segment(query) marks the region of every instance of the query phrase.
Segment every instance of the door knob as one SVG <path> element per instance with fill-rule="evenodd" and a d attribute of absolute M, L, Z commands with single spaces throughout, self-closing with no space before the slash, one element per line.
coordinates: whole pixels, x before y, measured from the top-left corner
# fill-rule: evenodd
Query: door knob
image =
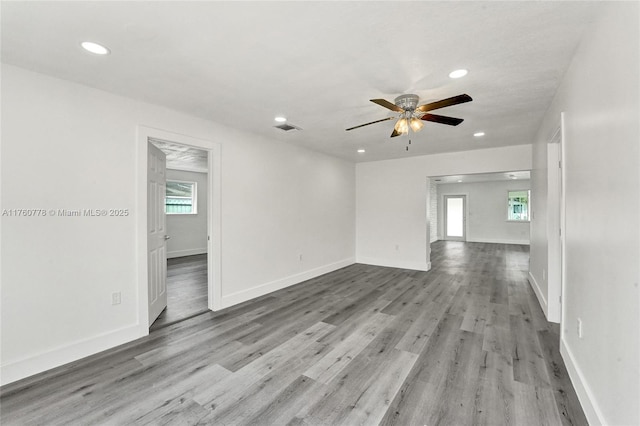
<path fill-rule="evenodd" d="M 169 235 L 165 235 L 164 238 L 164 240 L 169 240 L 171 237 Z"/>

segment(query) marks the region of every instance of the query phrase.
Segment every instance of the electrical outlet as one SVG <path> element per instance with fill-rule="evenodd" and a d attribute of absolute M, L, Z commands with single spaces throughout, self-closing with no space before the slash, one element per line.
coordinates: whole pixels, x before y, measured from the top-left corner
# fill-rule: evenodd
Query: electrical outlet
<path fill-rule="evenodd" d="M 121 292 L 116 292 L 112 293 L 112 305 L 116 305 L 121 304 Z"/>
<path fill-rule="evenodd" d="M 579 317 L 577 320 L 577 334 L 579 339 L 582 339 L 583 337 L 583 326 L 582 321 Z"/>

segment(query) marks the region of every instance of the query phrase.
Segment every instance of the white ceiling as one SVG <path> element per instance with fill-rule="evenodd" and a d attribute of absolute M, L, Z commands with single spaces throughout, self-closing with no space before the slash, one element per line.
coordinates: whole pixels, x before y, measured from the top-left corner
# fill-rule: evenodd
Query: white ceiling
<path fill-rule="evenodd" d="M 189 171 L 203 173 L 208 173 L 208 152 L 204 150 L 157 139 L 149 140 L 157 147 L 165 153 L 166 157 L 166 167 L 170 169 Z"/>
<path fill-rule="evenodd" d="M 597 2 L 571 1 L 500 2 L 494 1 L 456 2 L 184 2 L 2 1 L 2 61 L 15 65 L 149 102 L 357 162 L 481 148 L 531 143 L 536 131 L 587 25 L 598 9 Z M 403 93 L 418 93 L 422 103 L 467 93 L 474 101 L 433 112 L 466 119 L 457 128 L 429 122 L 412 140 L 410 151 L 405 151 L 406 136 L 390 139 L 393 120 L 346 132 L 346 128 L 392 115 L 389 111 L 368 101 L 373 98 L 393 99 Z M 103 57 L 87 54 L 78 45 L 87 39 L 109 46 L 112 55 Z M 284 132 L 273 127 L 275 115 L 284 115 L 302 131 Z M 448 78 L 449 71 L 467 67 L 469 75 L 456 81 Z M 487 136 L 474 139 L 472 133 L 482 130 Z M 356 154 L 358 148 L 366 148 L 366 154 Z"/>
<path fill-rule="evenodd" d="M 530 180 L 530 171 L 511 171 L 510 172 L 488 173 L 474 174 L 460 175 L 440 176 L 430 177 L 438 184 L 465 183 L 473 183 L 493 181 L 520 180 Z"/>

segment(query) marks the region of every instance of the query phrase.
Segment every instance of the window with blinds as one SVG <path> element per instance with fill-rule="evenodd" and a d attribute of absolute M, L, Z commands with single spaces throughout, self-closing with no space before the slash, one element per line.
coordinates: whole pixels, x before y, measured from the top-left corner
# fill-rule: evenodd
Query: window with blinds
<path fill-rule="evenodd" d="M 166 185 L 165 210 L 166 214 L 197 214 L 197 197 L 196 182 L 171 181 L 167 180 Z"/>

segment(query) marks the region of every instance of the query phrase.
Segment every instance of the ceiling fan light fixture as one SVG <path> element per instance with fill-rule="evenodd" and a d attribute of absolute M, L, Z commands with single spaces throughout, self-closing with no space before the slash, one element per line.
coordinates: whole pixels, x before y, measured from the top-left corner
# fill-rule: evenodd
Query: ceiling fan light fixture
<path fill-rule="evenodd" d="M 472 135 L 475 137 L 481 137 L 485 135 L 485 133 L 483 132 L 477 132 Z"/>
<path fill-rule="evenodd" d="M 408 128 L 409 126 L 408 121 L 406 118 L 402 118 L 397 121 L 397 122 L 394 128 L 396 132 L 400 134 L 404 134 L 408 133 Z"/>
<path fill-rule="evenodd" d="M 276 118 L 275 116 L 275 121 L 278 122 L 283 123 L 287 121 L 286 117 L 281 116 L 277 116 Z"/>
<path fill-rule="evenodd" d="M 417 133 L 418 132 L 424 127 L 424 123 L 420 119 L 413 117 L 415 118 L 411 118 L 410 122 L 410 126 L 413 132 Z"/>

